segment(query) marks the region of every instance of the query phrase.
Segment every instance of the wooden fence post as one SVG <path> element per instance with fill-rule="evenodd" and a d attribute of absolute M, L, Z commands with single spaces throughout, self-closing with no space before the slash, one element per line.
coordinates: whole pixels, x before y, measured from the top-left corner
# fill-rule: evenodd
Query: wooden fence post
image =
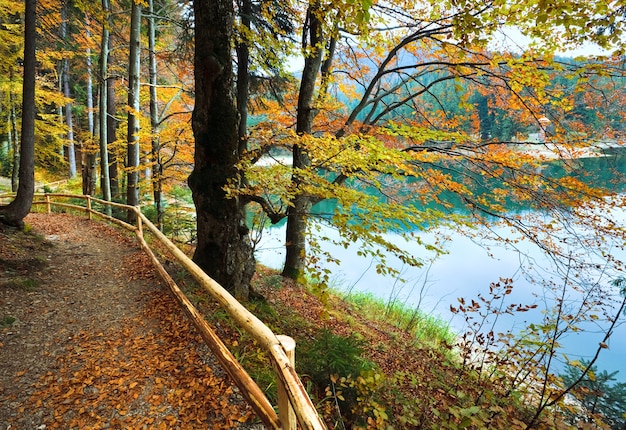
<path fill-rule="evenodd" d="M 296 430 L 297 426 L 297 419 L 284 386 L 279 379 L 277 387 L 278 397 L 278 413 L 281 424 L 283 430 Z M 294 339 L 285 335 L 278 335 L 276 336 L 284 350 L 287 357 L 294 368 L 295 368 L 295 350 L 296 344 Z"/>
<path fill-rule="evenodd" d="M 136 223 L 137 230 L 137 234 L 143 239 L 143 228 L 141 216 L 141 211 L 139 207 L 135 207 Z"/>
<path fill-rule="evenodd" d="M 92 211 L 91 196 L 87 195 L 86 197 L 87 203 L 87 207 L 88 219 L 91 220 L 92 218 Z"/>
<path fill-rule="evenodd" d="M 50 197 L 48 193 L 46 193 L 45 196 L 47 210 L 47 214 L 50 214 L 51 212 L 51 208 Z"/>

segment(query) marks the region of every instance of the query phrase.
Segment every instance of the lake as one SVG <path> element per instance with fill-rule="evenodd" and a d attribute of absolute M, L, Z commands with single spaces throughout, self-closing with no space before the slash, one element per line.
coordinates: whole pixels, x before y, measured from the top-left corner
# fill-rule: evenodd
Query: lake
<path fill-rule="evenodd" d="M 334 288 L 345 291 L 369 292 L 385 301 L 396 301 L 438 316 L 459 333 L 464 325 L 461 316 L 450 313 L 450 306 L 458 306 L 458 296 L 469 301 L 480 293 L 487 297 L 490 284 L 505 278 L 513 279 L 513 292 L 508 298 L 511 303 L 529 304 L 534 303 L 539 306 L 535 311 L 500 317 L 496 324 L 497 331 L 519 332 L 530 322 L 541 321 L 543 311 L 553 306 L 555 297 L 561 293 L 563 271 L 546 260 L 540 249 L 527 241 L 521 241 L 515 250 L 495 243 L 481 243 L 453 231 L 440 229 L 419 235 L 424 240 L 446 237 L 445 248 L 447 253 L 430 262 L 433 256 L 415 243 L 407 243 L 399 235 L 389 234 L 387 238 L 409 250 L 413 256 L 421 257 L 427 264 L 419 268 L 405 266 L 397 260 L 390 259 L 389 264 L 399 271 L 404 282 L 377 274 L 375 260 L 357 255 L 358 243 L 346 248 L 325 241 L 324 249 L 341 261 L 341 265 L 326 264 L 333 274 L 332 281 Z M 626 323 L 616 328 L 609 342 L 609 349 L 603 350 L 597 363 L 598 370 L 619 371 L 617 377 L 620 382 L 626 382 Z M 285 226 L 280 224 L 266 230 L 256 252 L 258 262 L 280 270 L 284 261 L 284 242 Z M 571 334 L 562 339 L 563 350 L 570 359 L 587 358 L 594 353 L 603 336 L 602 327 L 587 325 L 584 333 Z M 587 172 L 594 171 L 599 172 L 596 183 L 610 184 L 615 190 L 624 191 L 626 187 L 623 178 L 615 181 L 617 173 L 607 174 L 606 165 L 619 166 L 617 175 L 626 168 L 623 157 L 603 157 L 579 160 L 580 168 Z M 598 282 L 605 286 L 620 273 L 606 273 L 601 268 L 589 282 Z M 516 233 L 493 224 L 494 233 L 513 240 Z M 320 225 L 320 234 L 337 239 L 338 233 L 329 225 Z M 581 299 L 576 292 L 568 288 L 564 298 L 570 305 Z M 617 246 L 610 253 L 618 259 L 626 262 L 626 252 Z M 619 226 L 626 226 L 626 213 L 620 211 L 613 214 Z M 556 175 L 559 170 L 559 166 L 551 166 Z M 546 291 L 545 282 L 554 284 Z M 589 260 L 598 258 L 590 253 Z"/>

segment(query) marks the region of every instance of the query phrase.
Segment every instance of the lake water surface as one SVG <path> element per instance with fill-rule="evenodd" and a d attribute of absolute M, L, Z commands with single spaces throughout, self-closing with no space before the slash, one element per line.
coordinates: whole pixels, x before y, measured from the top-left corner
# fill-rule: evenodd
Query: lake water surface
<path fill-rule="evenodd" d="M 513 278 L 513 292 L 508 298 L 511 303 L 529 304 L 534 303 L 538 305 L 536 311 L 498 318 L 496 329 L 503 332 L 508 330 L 518 332 L 526 327 L 529 322 L 539 322 L 542 318 L 542 312 L 553 307 L 555 295 L 561 294 L 558 287 L 562 285 L 563 273 L 558 271 L 535 245 L 522 241 L 516 250 L 492 243 L 487 247 L 465 236 L 446 230 L 435 230 L 419 236 L 424 240 L 446 237 L 445 248 L 447 253 L 430 262 L 432 255 L 417 243 L 407 243 L 398 235 L 389 234 L 388 238 L 428 263 L 419 268 L 404 266 L 398 261 L 390 259 L 389 264 L 399 271 L 404 282 L 377 274 L 375 268 L 377 261 L 357 255 L 359 243 L 347 248 L 326 242 L 323 249 L 341 261 L 339 266 L 332 263 L 326 264 L 333 274 L 332 280 L 334 287 L 346 291 L 368 292 L 386 301 L 396 301 L 414 307 L 419 307 L 423 312 L 439 316 L 458 332 L 462 331 L 464 323 L 459 316 L 450 313 L 450 306 L 458 306 L 458 297 L 465 297 L 468 301 L 480 294 L 488 297 L 489 285 L 503 278 Z M 619 371 L 617 378 L 621 383 L 626 381 L 626 323 L 616 328 L 609 342 L 609 348 L 603 350 L 597 363 L 598 369 L 610 372 Z M 562 339 L 563 351 L 570 359 L 589 358 L 593 354 L 602 338 L 606 324 L 600 325 L 586 325 L 584 333 L 571 334 Z M 284 262 L 284 224 L 266 230 L 256 252 L 258 262 L 280 270 Z M 607 285 L 618 273 L 607 274 L 600 271 L 592 281 Z M 602 168 L 603 164 L 610 163 L 614 164 L 617 160 L 603 160 L 589 159 L 585 169 Z M 321 234 L 335 239 L 339 235 L 331 226 L 321 225 Z M 494 231 L 504 237 L 514 238 L 515 233 L 502 227 L 493 226 Z M 626 252 L 616 247 L 610 251 L 618 259 L 626 262 Z M 621 227 L 626 226 L 626 214 L 622 211 L 613 214 Z M 540 279 L 554 283 L 557 292 L 546 290 L 545 285 Z M 576 293 L 568 290 L 566 297 L 572 304 L 578 299 Z M 624 183 L 620 180 L 613 184 L 624 191 Z"/>

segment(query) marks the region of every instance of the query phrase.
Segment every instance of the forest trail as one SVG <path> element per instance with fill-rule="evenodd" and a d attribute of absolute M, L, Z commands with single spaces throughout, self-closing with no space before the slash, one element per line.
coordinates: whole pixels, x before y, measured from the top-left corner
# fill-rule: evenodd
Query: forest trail
<path fill-rule="evenodd" d="M 130 428 L 205 429 L 258 428 L 252 412 L 162 284 L 150 262 L 132 237 L 103 223 L 63 214 L 31 214 L 25 220 L 41 238 L 0 227 L 0 429 L 102 428 L 115 429 Z"/>

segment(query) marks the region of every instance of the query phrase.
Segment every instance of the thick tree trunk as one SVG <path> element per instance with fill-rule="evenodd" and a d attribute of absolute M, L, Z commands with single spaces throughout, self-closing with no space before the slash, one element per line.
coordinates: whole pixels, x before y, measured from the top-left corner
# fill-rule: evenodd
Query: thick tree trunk
<path fill-rule="evenodd" d="M 250 280 L 254 272 L 255 261 L 246 226 L 243 207 L 236 199 L 227 198 L 224 188 L 230 178 L 237 178 L 238 172 L 235 167 L 240 155 L 238 149 L 238 116 L 234 101 L 231 47 L 234 17 L 233 3 L 229 0 L 218 0 L 211 2 L 196 0 L 194 4 L 195 20 L 195 104 L 192 120 L 195 142 L 195 165 L 189 180 L 197 212 L 197 231 L 198 241 L 193 260 L 214 279 L 240 299 L 248 299 Z"/>
<path fill-rule="evenodd" d="M 309 11 L 309 47 L 311 51 L 306 57 L 301 82 L 298 101 L 296 131 L 299 135 L 310 134 L 315 114 L 313 103 L 315 92 L 315 85 L 321 66 L 323 57 L 321 24 L 314 11 Z M 288 208 L 286 234 L 286 255 L 283 276 L 295 279 L 299 279 L 304 273 L 306 261 L 306 220 L 312 205 L 309 197 L 302 194 L 296 193 L 292 201 L 293 205 Z M 299 170 L 307 168 L 310 164 L 309 156 L 297 143 L 293 149 L 293 173 L 292 180 L 293 186 L 297 190 L 301 181 Z"/>
<path fill-rule="evenodd" d="M 140 109 L 140 83 L 139 79 L 140 71 L 140 51 L 141 29 L 141 5 L 136 2 L 139 0 L 133 0 L 131 12 L 130 46 L 129 55 L 128 101 L 128 108 L 127 153 L 127 197 L 126 201 L 128 205 L 135 206 L 139 205 L 139 171 L 140 159 L 139 136 L 140 126 L 138 117 Z M 134 211 L 129 211 L 128 217 L 134 217 Z"/>
<path fill-rule="evenodd" d="M 7 224 L 23 228 L 23 220 L 30 211 L 34 194 L 34 143 L 35 115 L 36 111 L 35 104 L 35 72 L 36 62 L 35 53 L 36 31 L 36 0 L 25 0 L 24 63 L 22 110 L 22 121 L 20 154 L 19 183 L 15 199 L 6 206 L 0 207 L 0 220 Z"/>

